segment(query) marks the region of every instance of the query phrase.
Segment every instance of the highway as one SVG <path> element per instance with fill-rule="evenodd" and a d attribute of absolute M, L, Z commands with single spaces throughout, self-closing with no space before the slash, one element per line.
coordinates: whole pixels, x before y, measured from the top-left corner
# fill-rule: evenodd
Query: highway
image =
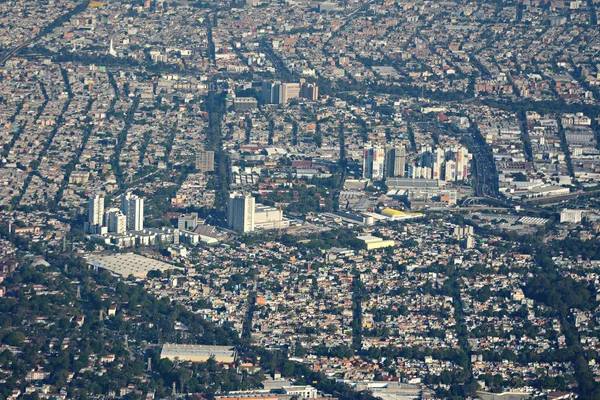
<path fill-rule="evenodd" d="M 9 51 L 0 58 L 0 65 L 2 65 L 11 58 L 19 52 L 25 47 L 29 45 L 33 42 L 33 38 L 17 46 Z"/>

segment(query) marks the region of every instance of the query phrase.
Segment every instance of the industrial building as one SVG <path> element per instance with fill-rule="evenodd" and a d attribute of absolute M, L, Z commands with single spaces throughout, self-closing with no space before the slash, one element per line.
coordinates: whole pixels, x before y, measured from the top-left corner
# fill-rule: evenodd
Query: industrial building
<path fill-rule="evenodd" d="M 393 247 L 396 243 L 392 240 L 385 240 L 381 238 L 370 235 L 366 235 L 362 236 L 358 236 L 357 239 L 361 240 L 366 244 L 367 250 L 379 249 L 380 248 Z"/>
<path fill-rule="evenodd" d="M 390 208 L 386 208 L 381 210 L 381 214 L 389 219 L 387 220 L 396 221 L 407 220 L 412 219 L 416 219 L 420 218 L 425 215 L 421 213 L 408 213 L 403 211 L 395 210 Z"/>

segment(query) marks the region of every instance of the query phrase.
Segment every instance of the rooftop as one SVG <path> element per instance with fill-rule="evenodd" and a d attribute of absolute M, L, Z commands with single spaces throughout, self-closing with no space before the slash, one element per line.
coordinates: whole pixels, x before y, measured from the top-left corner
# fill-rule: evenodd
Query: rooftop
<path fill-rule="evenodd" d="M 137 278 L 145 278 L 148 272 L 154 270 L 164 271 L 169 269 L 173 269 L 172 265 L 146 257 L 132 253 L 128 253 L 124 254 L 117 254 L 105 256 L 100 255 L 90 257 L 88 262 L 96 267 L 102 268 L 125 277 L 132 275 Z"/>

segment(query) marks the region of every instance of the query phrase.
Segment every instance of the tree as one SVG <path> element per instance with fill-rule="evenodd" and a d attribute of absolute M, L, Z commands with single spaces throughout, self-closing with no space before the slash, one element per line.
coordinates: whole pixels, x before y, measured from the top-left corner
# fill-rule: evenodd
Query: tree
<path fill-rule="evenodd" d="M 12 346 L 21 346 L 23 343 L 25 339 L 25 335 L 21 332 L 17 331 L 13 331 L 4 336 L 4 337 L 2 341 L 7 345 Z"/>

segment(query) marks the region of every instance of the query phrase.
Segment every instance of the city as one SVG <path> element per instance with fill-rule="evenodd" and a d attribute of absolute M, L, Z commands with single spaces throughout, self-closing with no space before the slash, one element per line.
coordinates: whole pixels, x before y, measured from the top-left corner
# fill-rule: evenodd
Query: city
<path fill-rule="evenodd" d="M 358 0 L 331 1 L 200 0 L 0 0 L 0 400 L 7 399 L 357 399 L 600 399 L 600 41 L 597 0 L 474 1 Z"/>

